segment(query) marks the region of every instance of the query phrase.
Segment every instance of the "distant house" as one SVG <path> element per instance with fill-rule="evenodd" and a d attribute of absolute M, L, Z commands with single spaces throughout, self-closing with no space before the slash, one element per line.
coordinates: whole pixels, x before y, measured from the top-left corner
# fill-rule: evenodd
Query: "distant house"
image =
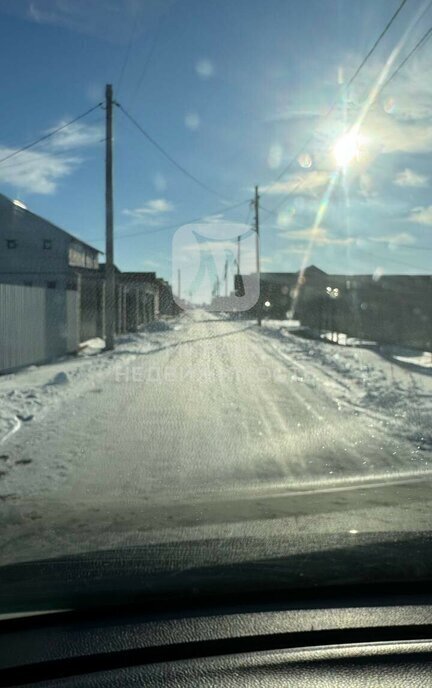
<path fill-rule="evenodd" d="M 298 310 L 301 305 L 321 295 L 325 295 L 327 286 L 332 283 L 331 277 L 312 264 L 302 272 L 289 273 L 285 272 L 261 272 L 260 279 L 260 291 L 259 306 L 262 313 L 274 318 L 286 318 L 293 307 Z M 253 288 L 249 285 L 257 278 L 253 275 L 241 275 L 242 288 L 247 290 Z M 251 310 L 256 314 L 257 306 Z M 239 278 L 237 277 L 234 284 L 234 289 Z"/>
<path fill-rule="evenodd" d="M 76 281 L 76 272 L 98 271 L 99 254 L 98 250 L 50 222 L 30 211 L 20 202 L 11 200 L 0 193 L 0 282 L 34 286 L 45 286 L 51 288 L 64 288 L 70 284 L 74 285 Z"/>
<path fill-rule="evenodd" d="M 280 319 L 294 317 L 315 330 L 342 332 L 349 336 L 391 344 L 402 344 L 425 350 L 432 350 L 432 275 L 327 274 L 312 264 L 302 272 L 290 273 L 260 273 L 260 308 L 264 316 Z M 246 288 L 253 275 L 243 275 L 243 281 Z M 249 312 L 256 316 L 257 306 Z"/>
<path fill-rule="evenodd" d="M 155 317 L 162 315 L 173 315 L 178 314 L 179 310 L 173 299 L 172 289 L 169 283 L 162 278 L 157 277 L 155 272 L 122 272 L 122 279 L 127 282 L 128 280 L 138 282 L 146 285 L 147 293 L 153 297 L 152 309 Z"/>

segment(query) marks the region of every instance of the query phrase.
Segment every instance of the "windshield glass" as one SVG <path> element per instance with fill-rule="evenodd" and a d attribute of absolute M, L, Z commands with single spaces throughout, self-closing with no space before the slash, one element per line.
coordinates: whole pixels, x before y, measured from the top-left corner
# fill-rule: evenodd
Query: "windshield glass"
<path fill-rule="evenodd" d="M 344 579 L 364 580 L 366 562 L 384 541 L 388 567 L 382 578 L 413 578 L 405 539 L 425 537 L 429 530 L 432 429 L 432 279 L 431 275 L 432 7 L 426 0 L 266 0 L 149 0 L 20 0 L 1 4 L 0 44 L 4 62 L 0 171 L 0 566 L 123 551 L 132 546 L 161 570 L 247 563 L 272 556 L 297 572 L 292 557 L 344 548 L 358 553 L 345 559 Z M 324 585 L 333 575 L 312 556 L 306 581 Z M 157 546 L 175 548 L 174 564 Z"/>

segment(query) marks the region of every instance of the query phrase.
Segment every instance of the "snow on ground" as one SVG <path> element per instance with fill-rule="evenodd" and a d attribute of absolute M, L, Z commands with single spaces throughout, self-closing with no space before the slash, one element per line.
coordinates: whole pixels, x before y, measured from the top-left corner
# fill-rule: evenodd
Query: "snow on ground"
<path fill-rule="evenodd" d="M 402 347 L 387 347 L 383 349 L 383 353 L 394 360 L 412 367 L 429 369 L 432 373 L 432 352 L 423 352 L 406 349 Z"/>
<path fill-rule="evenodd" d="M 419 358 L 424 363 L 430 354 L 418 356 L 414 362 L 412 356 L 397 356 L 395 348 L 381 350 L 350 346 L 339 346 L 328 342 L 304 339 L 291 333 L 284 324 L 276 321 L 264 321 L 262 331 L 270 340 L 270 344 L 292 367 L 299 379 L 310 386 L 325 386 L 331 398 L 343 408 L 371 416 L 381 421 L 382 425 L 395 434 L 415 443 L 418 449 L 432 450 L 432 370 L 417 365 Z M 405 366 L 406 360 L 416 365 Z"/>
<path fill-rule="evenodd" d="M 285 495 L 313 489 L 335 494 L 323 515 L 317 506 L 311 528 L 322 527 L 327 512 L 340 510 L 341 491 L 374 486 L 370 506 L 382 500 L 389 485 L 398 485 L 392 498 L 400 506 L 399 481 L 421 480 L 425 496 L 430 475 L 432 441 L 431 430 L 432 375 L 389 360 L 376 350 L 339 346 L 324 341 L 306 340 L 294 334 L 287 323 L 265 321 L 260 329 L 253 321 L 219 322 L 215 315 L 197 312 L 168 322 L 120 339 L 115 352 L 100 354 L 100 342 L 89 342 L 81 355 L 0 379 L 0 407 L 6 431 L 17 426 L 22 429 L 0 448 L 0 497 L 3 527 L 0 536 L 1 561 L 25 560 L 82 551 L 86 547 L 101 549 L 141 542 L 147 530 L 167 528 L 194 525 L 214 517 L 219 524 L 239 517 L 262 522 L 263 495 L 279 495 L 287 512 L 296 516 L 291 533 L 302 531 L 306 522 L 298 519 L 292 500 Z M 393 527 L 392 513 L 382 515 L 382 529 Z M 357 499 L 347 492 L 346 507 L 356 509 Z M 327 526 L 337 529 L 347 516 L 335 521 L 332 513 Z M 282 512 L 269 503 L 266 511 L 273 518 Z M 376 529 L 378 520 L 374 511 L 366 527 Z M 32 424 L 31 414 L 42 421 Z M 398 530 L 405 516 L 398 516 Z"/>
<path fill-rule="evenodd" d="M 114 352 L 103 352 L 104 340 L 96 338 L 83 343 L 77 356 L 63 357 L 52 363 L 38 366 L 30 366 L 15 373 L 0 376 L 0 460 L 2 457 L 1 446 L 25 424 L 43 416 L 60 403 L 83 391 L 87 387 L 91 388 L 98 384 L 100 377 L 110 373 L 114 367 L 127 365 L 140 353 L 161 348 L 167 332 L 181 328 L 179 319 L 155 321 L 138 332 L 119 336 L 116 341 L 116 348 Z"/>

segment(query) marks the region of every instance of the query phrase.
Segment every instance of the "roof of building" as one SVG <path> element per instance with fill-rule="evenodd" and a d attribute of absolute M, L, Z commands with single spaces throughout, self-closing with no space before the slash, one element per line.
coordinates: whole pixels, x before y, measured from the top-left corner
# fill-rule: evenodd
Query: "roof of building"
<path fill-rule="evenodd" d="M 284 281 L 288 278 L 298 279 L 297 278 L 301 271 L 294 272 L 261 272 L 261 279 L 274 282 Z M 306 267 L 303 274 L 307 276 L 326 277 L 327 273 L 313 265 Z"/>
<path fill-rule="evenodd" d="M 50 221 L 24 207 L 24 204 L 20 203 L 16 203 L 5 195 L 0 193 L 0 205 L 9 205 L 13 206 L 15 212 L 24 214 L 22 215 L 28 214 L 36 218 L 49 225 L 53 228 L 66 235 L 72 240 L 77 242 L 85 246 L 93 251 L 101 254 L 103 252 L 65 230 L 59 227 Z"/>
<path fill-rule="evenodd" d="M 156 273 L 154 272 L 142 272 L 128 271 L 124 271 L 121 273 L 125 276 L 132 278 L 138 279 L 144 281 L 155 281 L 156 279 Z"/>
<path fill-rule="evenodd" d="M 98 268 L 100 272 L 105 273 L 106 269 L 106 263 L 99 263 Z M 114 266 L 114 272 L 117 274 L 121 274 L 121 272 L 119 268 L 115 265 Z"/>

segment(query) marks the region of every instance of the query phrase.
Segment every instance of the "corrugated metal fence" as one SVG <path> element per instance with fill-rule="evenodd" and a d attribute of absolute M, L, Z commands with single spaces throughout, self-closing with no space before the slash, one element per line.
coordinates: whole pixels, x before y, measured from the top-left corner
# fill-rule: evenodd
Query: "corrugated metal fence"
<path fill-rule="evenodd" d="M 79 341 L 79 325 L 78 296 L 77 291 L 4 284 L 0 284 L 0 372 L 8 372 L 23 366 L 49 361 L 59 356 L 78 351 Z"/>

